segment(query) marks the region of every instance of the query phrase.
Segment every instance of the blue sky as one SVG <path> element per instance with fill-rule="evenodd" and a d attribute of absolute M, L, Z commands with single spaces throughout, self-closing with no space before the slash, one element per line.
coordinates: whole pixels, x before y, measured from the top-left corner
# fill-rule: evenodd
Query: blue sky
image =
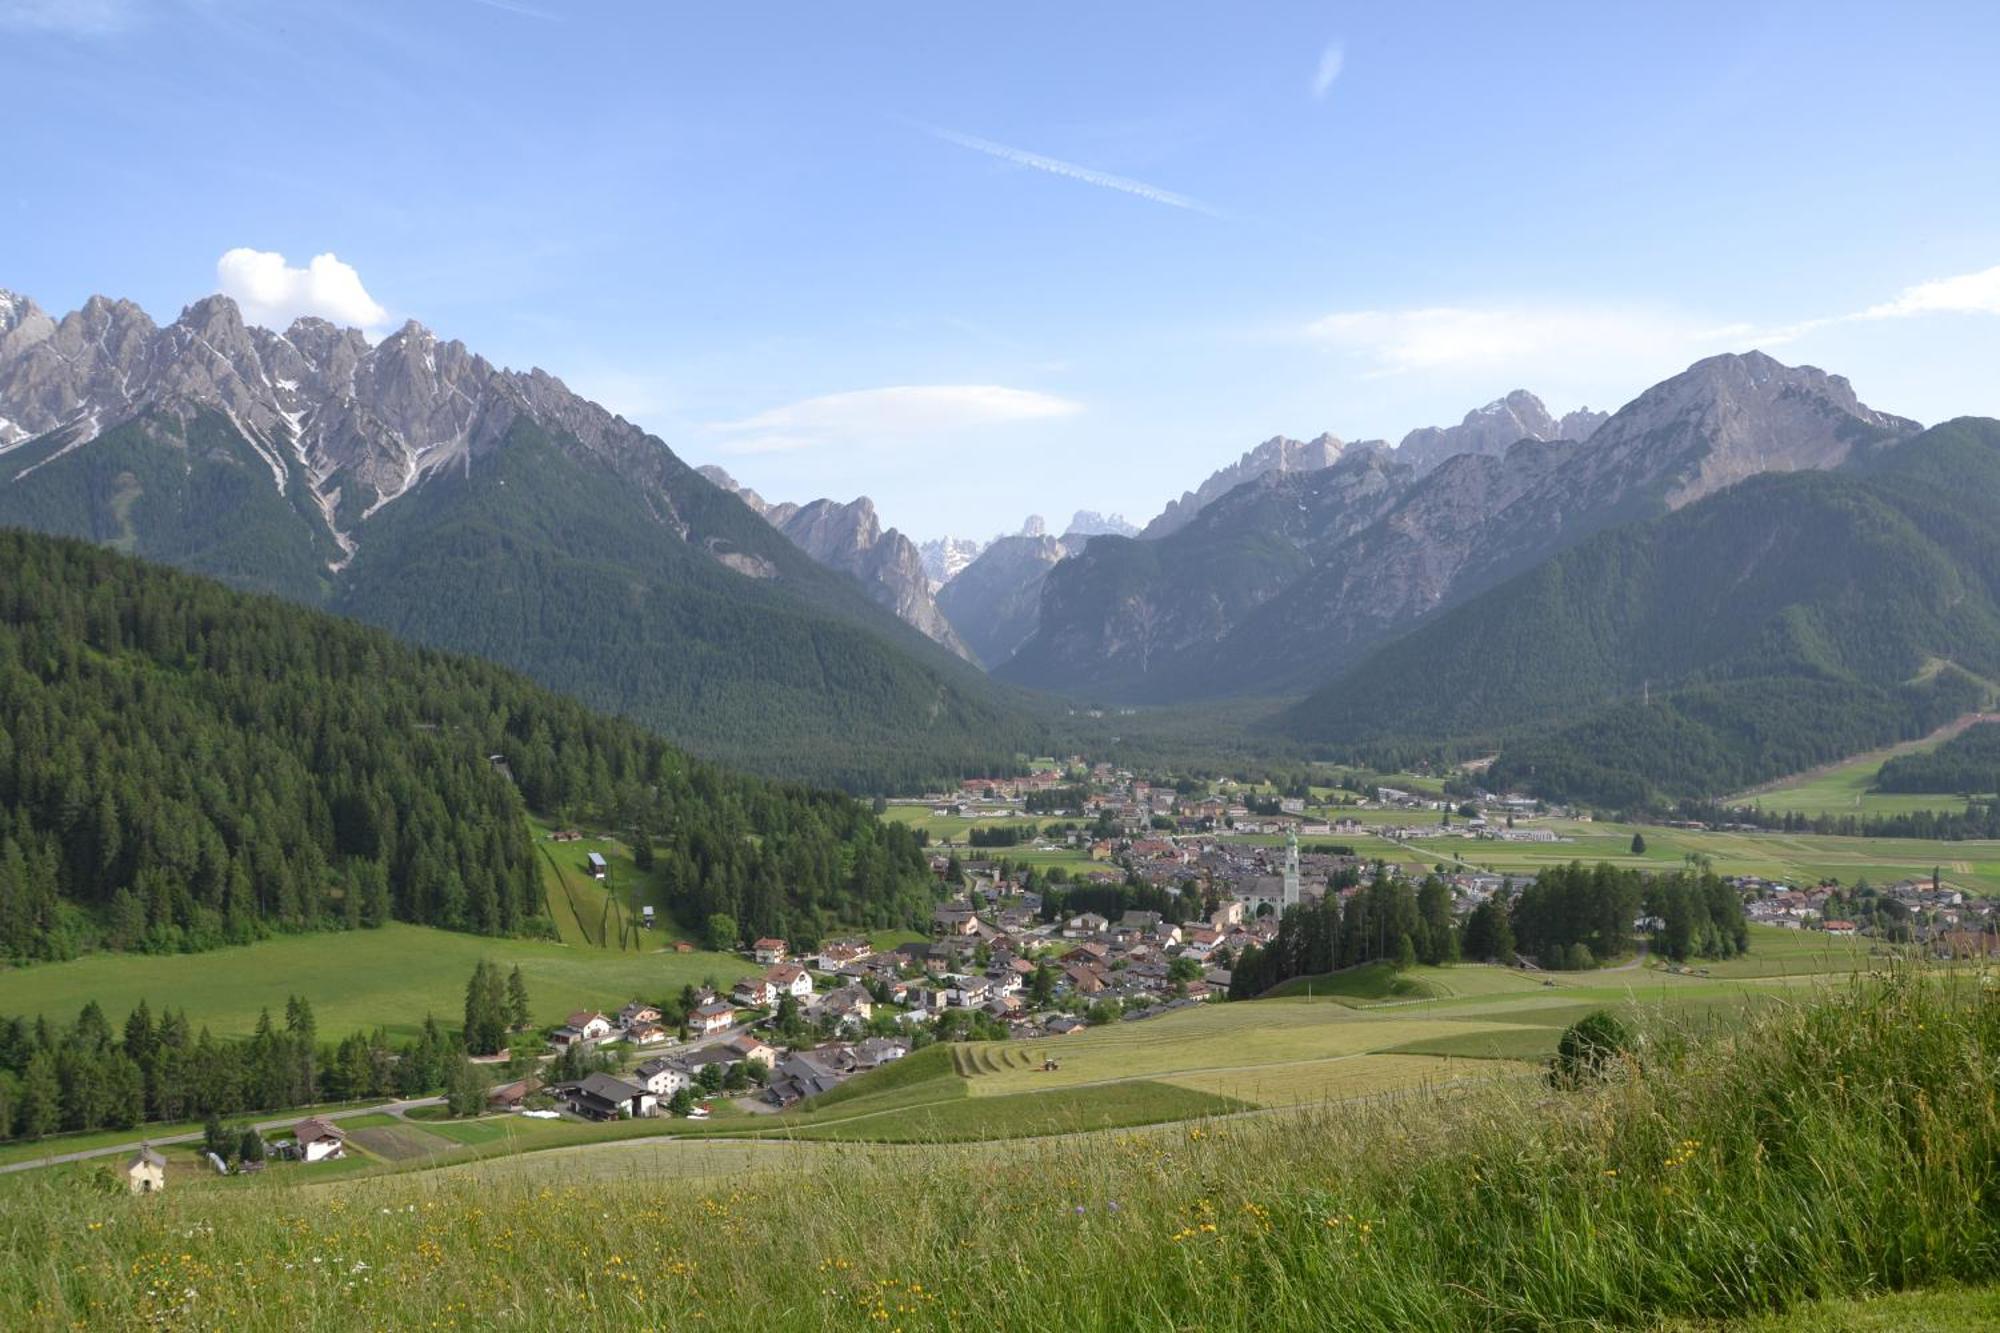
<path fill-rule="evenodd" d="M 691 462 L 717 462 L 773 498 L 874 495 L 887 521 L 919 537 L 1011 530 L 1028 511 L 1121 510 L 1136 520 L 1270 434 L 1396 437 L 1525 386 L 1561 410 L 1615 406 L 1702 355 L 1753 346 L 1849 375 L 1866 402 L 1924 420 L 2000 411 L 2000 110 L 1991 85 L 2000 6 L 1027 3 L 711 5 L 555 0 L 0 0 L 11 114 L 0 144 L 0 283 L 64 311 L 94 292 L 132 297 L 160 318 L 225 283 L 273 322 L 305 307 L 386 328 L 410 316 L 506 365 L 540 365 L 656 432 Z"/>

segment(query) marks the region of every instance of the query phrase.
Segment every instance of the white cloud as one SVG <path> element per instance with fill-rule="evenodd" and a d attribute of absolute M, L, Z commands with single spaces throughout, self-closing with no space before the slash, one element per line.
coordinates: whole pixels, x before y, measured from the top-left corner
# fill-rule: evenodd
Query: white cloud
<path fill-rule="evenodd" d="M 240 247 L 227 251 L 217 262 L 218 290 L 239 304 L 246 322 L 282 331 L 301 316 L 317 316 L 343 326 L 374 329 L 386 324 L 387 312 L 366 291 L 356 270 L 329 252 L 313 257 L 305 268 L 290 267 L 282 254 Z"/>
<path fill-rule="evenodd" d="M 947 129 L 931 129 L 934 137 L 998 159 L 1099 187 L 1124 193 L 1175 208 L 1218 216 L 1216 210 L 1192 197 L 1143 182 Z"/>
<path fill-rule="evenodd" d="M 1037 391 L 994 385 L 911 385 L 851 391 L 810 398 L 735 421 L 716 423 L 710 428 L 727 437 L 722 450 L 732 455 L 774 453 L 833 445 L 889 445 L 937 441 L 940 437 L 989 426 L 1070 416 L 1082 410 L 1077 402 Z"/>
<path fill-rule="evenodd" d="M 515 0 L 474 0 L 475 3 L 525 17 L 554 22 L 559 20 L 558 14 Z"/>
<path fill-rule="evenodd" d="M 1436 307 L 1335 312 L 1312 321 L 1303 330 L 1308 338 L 1365 359 L 1374 375 L 1446 371 L 1593 376 L 1621 371 L 1655 373 L 1662 367 L 1721 352 L 1781 346 L 1823 329 L 1863 321 L 1948 312 L 2000 314 L 2000 266 L 1986 271 L 1931 281 L 1908 288 L 1891 301 L 1858 311 L 1775 324 L 1717 321 L 1659 309 L 1606 307 Z"/>
<path fill-rule="evenodd" d="M 1368 358 L 1377 374 L 1442 370 L 1523 371 L 1555 362 L 1590 363 L 1645 361 L 1656 363 L 1680 354 L 1700 341 L 1705 330 L 1694 323 L 1654 312 L 1583 308 L 1433 308 L 1339 312 L 1313 321 L 1305 330 L 1312 339 Z"/>
<path fill-rule="evenodd" d="M 136 16 L 133 0 L 0 0 L 0 28 L 36 31 L 58 32 L 87 36 L 95 36 L 120 31 L 129 26 Z"/>
<path fill-rule="evenodd" d="M 1926 282 L 1907 288 L 1893 300 L 1867 309 L 1856 317 L 1871 319 L 1898 318 L 1930 313 L 1977 313 L 2000 314 L 2000 265 L 1983 271 Z"/>
<path fill-rule="evenodd" d="M 1344 47 L 1338 40 L 1330 43 L 1322 50 L 1312 85 L 1312 95 L 1315 100 L 1324 100 L 1344 69 Z"/>

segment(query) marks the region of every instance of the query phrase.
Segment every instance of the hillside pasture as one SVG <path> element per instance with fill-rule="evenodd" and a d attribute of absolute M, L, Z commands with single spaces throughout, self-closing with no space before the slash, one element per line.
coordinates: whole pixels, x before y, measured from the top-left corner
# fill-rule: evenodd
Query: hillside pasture
<path fill-rule="evenodd" d="M 1994 1301 L 1962 1290 L 2000 1282 L 1990 1167 L 2000 1150 L 1988 1076 L 2000 1044 L 1993 1010 L 1959 991 L 1902 978 L 1856 984 L 1639 1064 L 1611 1088 L 1554 1089 L 1537 1079 L 1490 1079 L 1475 1090 L 1435 1083 L 1349 1104 L 969 1149 L 648 1141 L 378 1179 L 303 1168 L 140 1200 L 100 1193 L 56 1172 L 7 1182 L 0 1223 L 12 1264 L 0 1267 L 0 1327 L 118 1324 L 243 1328 L 345 1327 L 683 1327 L 783 1328 L 1042 1329 L 1318 1328 L 1330 1315 L 1363 1329 L 1611 1328 L 1718 1329 L 1748 1317 L 1760 1328 L 1972 1328 L 1990 1325 Z M 1947 1293 L 1941 1300 L 1877 1300 L 1862 1323 L 1818 1303 L 1925 1286 Z M 1011 1099 L 972 1097 L 943 1112 L 968 1130 Z M 1143 1098 L 1222 1096 L 1145 1079 Z M 1244 1274 L 1256 1275 L 1256 1299 L 1227 1296 Z"/>
<path fill-rule="evenodd" d="M 103 954 L 0 971 L 0 1015 L 47 1015 L 52 1021 L 69 1022 L 86 1001 L 97 1000 L 115 1026 L 143 998 L 158 1012 L 164 1007 L 185 1008 L 195 1027 L 209 1026 L 218 1038 L 248 1037 L 263 1009 L 282 1015 L 288 995 L 301 994 L 313 1005 L 319 1032 L 329 1038 L 381 1025 L 396 1039 L 416 1034 L 428 1014 L 450 1029 L 460 1025 L 466 981 L 481 958 L 524 972 L 536 1024 L 554 1024 L 579 1008 L 616 1007 L 635 997 L 666 997 L 712 976 L 726 985 L 755 969 L 735 955 L 604 950 L 539 941 L 493 938 L 391 922 L 378 929 L 288 936 L 192 955 Z"/>
<path fill-rule="evenodd" d="M 1086 822 L 1079 818 L 1050 815 L 1008 815 L 968 817 L 956 815 L 935 815 L 930 806 L 921 804 L 892 804 L 883 817 L 927 833 L 933 846 L 952 848 L 964 854 L 999 856 L 1013 852 L 1015 848 L 970 848 L 966 843 L 971 828 L 985 828 L 1043 826 L 1050 823 Z"/>
<path fill-rule="evenodd" d="M 1322 1061 L 1377 1052 L 1421 1037 L 1477 1031 L 1493 1026 L 1490 1020 L 1431 1019 L 1371 1014 L 1334 1002 L 1277 1000 L 1254 1003 L 1205 1006 L 1152 1019 L 1094 1027 L 1065 1038 L 985 1044 L 978 1054 L 987 1062 L 969 1081 L 973 1098 L 1062 1089 L 1119 1080 L 1180 1076 L 1195 1072 L 1244 1069 L 1270 1064 Z M 1059 1069 L 1043 1070 L 1044 1057 L 1057 1060 Z M 1329 1096 L 1339 1096 L 1337 1076 L 1328 1086 Z"/>
<path fill-rule="evenodd" d="M 1408 1092 L 1420 1088 L 1435 1090 L 1452 1084 L 1484 1081 L 1500 1071 L 1497 1066 L 1472 1066 L 1419 1054 L 1371 1054 L 1323 1060 L 1262 1064 L 1243 1069 L 1202 1070 L 1159 1080 L 1176 1087 L 1227 1097 L 1250 1106 L 1276 1108 Z M 1500 1033 L 1482 1033 L 1497 1040 Z M 1530 1072 L 1526 1065 L 1519 1072 Z"/>
<path fill-rule="evenodd" d="M 670 943 L 677 938 L 693 939 L 699 936 L 671 913 L 660 873 L 639 870 L 628 845 L 618 839 L 587 834 L 577 841 L 554 842 L 547 836 L 551 826 L 531 818 L 528 824 L 535 843 L 550 914 L 563 943 L 622 951 L 647 951 Z M 591 876 L 587 857 L 595 851 L 607 862 L 607 877 L 601 881 Z M 643 907 L 655 908 L 655 926 L 649 931 L 643 924 Z"/>
<path fill-rule="evenodd" d="M 1365 1002 L 1399 999 L 1435 998 L 1437 992 L 1423 979 L 1399 970 L 1387 962 L 1375 962 L 1327 974 L 1294 977 L 1270 989 L 1260 998 L 1273 999 L 1296 997 L 1342 999 Z"/>
<path fill-rule="evenodd" d="M 1751 926 L 1751 951 L 1734 959 L 1697 962 L 1691 964 L 1715 978 L 1769 978 L 1844 973 L 1886 965 L 1891 955 L 1878 953 L 1872 941 L 1860 937 L 1832 935 L 1822 931 L 1791 930 L 1765 926 Z"/>
<path fill-rule="evenodd" d="M 1960 733 L 1974 718 L 1963 718 L 1921 739 L 1884 747 L 1744 792 L 1730 799 L 1733 804 L 1754 805 L 1771 814 L 1885 815 L 1931 810 L 1955 810 L 1963 807 L 1961 798 L 1930 793 L 1885 793 L 1872 790 L 1877 776 L 1886 760 L 1905 755 L 1928 752 Z"/>

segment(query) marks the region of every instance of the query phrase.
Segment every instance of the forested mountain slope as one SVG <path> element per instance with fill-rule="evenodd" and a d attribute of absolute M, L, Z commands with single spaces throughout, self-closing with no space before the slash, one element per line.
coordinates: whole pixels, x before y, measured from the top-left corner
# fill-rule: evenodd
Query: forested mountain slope
<path fill-rule="evenodd" d="M 1971 726 L 1931 751 L 1894 756 L 1881 765 L 1873 784 L 1876 791 L 1902 793 L 1946 793 L 1966 797 L 1985 796 L 2000 792 L 2000 723 L 1986 721 Z"/>
<path fill-rule="evenodd" d="M 259 590 L 348 611 L 443 647 L 479 652 L 653 727 L 705 755 L 769 772 L 863 788 L 905 787 L 1005 764 L 1043 741 L 1031 707 L 899 621 L 852 578 L 825 568 L 650 436 L 540 372 L 508 372 L 412 323 L 376 343 L 310 319 L 280 334 L 247 325 L 227 298 L 207 298 L 160 328 L 133 304 L 95 299 L 58 321 L 12 296 L 0 301 L 0 523 L 82 537 Z"/>
<path fill-rule="evenodd" d="M 1602 532 L 1394 642 L 1290 711 L 1284 728 L 1303 738 L 1343 746 L 1500 743 L 1492 781 L 1528 785 L 1546 794 L 1632 804 L 1661 796 L 1716 794 L 1929 729 L 1982 702 L 2000 671 L 2000 422 L 1971 418 L 1950 422 L 1842 472 L 1756 476 L 1667 516 Z"/>
<path fill-rule="evenodd" d="M 822 567 L 743 504 L 667 455 L 668 486 L 683 533 L 659 523 L 654 495 L 631 486 L 613 469 L 576 462 L 534 422 L 522 420 L 480 468 L 441 476 L 373 521 L 368 541 L 344 572 L 332 606 L 412 639 L 505 662 L 596 707 L 642 721 L 698 753 L 753 770 L 865 790 L 916 788 L 988 765 L 1003 768 L 1041 737 L 1023 705 L 871 602 L 851 578 Z"/>
<path fill-rule="evenodd" d="M 816 930 L 824 922 L 909 923 L 929 907 L 931 875 L 909 831 L 880 823 L 851 798 L 732 774 L 685 755 L 633 723 L 606 718 L 496 665 L 401 644 L 380 630 L 68 540 L 0 530 L 0 957 L 59 958 L 93 946 L 174 950 L 245 940 L 273 930 L 372 925 L 392 918 L 491 934 L 545 931 L 540 881 L 523 816 L 527 808 L 656 840 L 678 910 L 691 919 L 727 912 L 756 935 Z"/>

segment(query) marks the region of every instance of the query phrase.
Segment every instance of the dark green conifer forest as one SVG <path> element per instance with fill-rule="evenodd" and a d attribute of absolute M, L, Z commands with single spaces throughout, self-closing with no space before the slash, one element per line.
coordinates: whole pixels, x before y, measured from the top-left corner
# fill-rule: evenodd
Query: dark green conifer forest
<path fill-rule="evenodd" d="M 273 931 L 374 926 L 390 919 L 498 935 L 549 931 L 526 811 L 607 828 L 652 849 L 688 919 L 726 910 L 759 935 L 816 928 L 824 918 L 884 925 L 917 919 L 929 906 L 930 875 L 917 839 L 840 794 L 739 776 L 691 758 L 634 724 L 607 718 L 486 662 L 404 645 L 377 629 L 67 540 L 0 531 L 0 957 L 53 960 L 94 948 L 180 951 L 250 940 Z"/>

